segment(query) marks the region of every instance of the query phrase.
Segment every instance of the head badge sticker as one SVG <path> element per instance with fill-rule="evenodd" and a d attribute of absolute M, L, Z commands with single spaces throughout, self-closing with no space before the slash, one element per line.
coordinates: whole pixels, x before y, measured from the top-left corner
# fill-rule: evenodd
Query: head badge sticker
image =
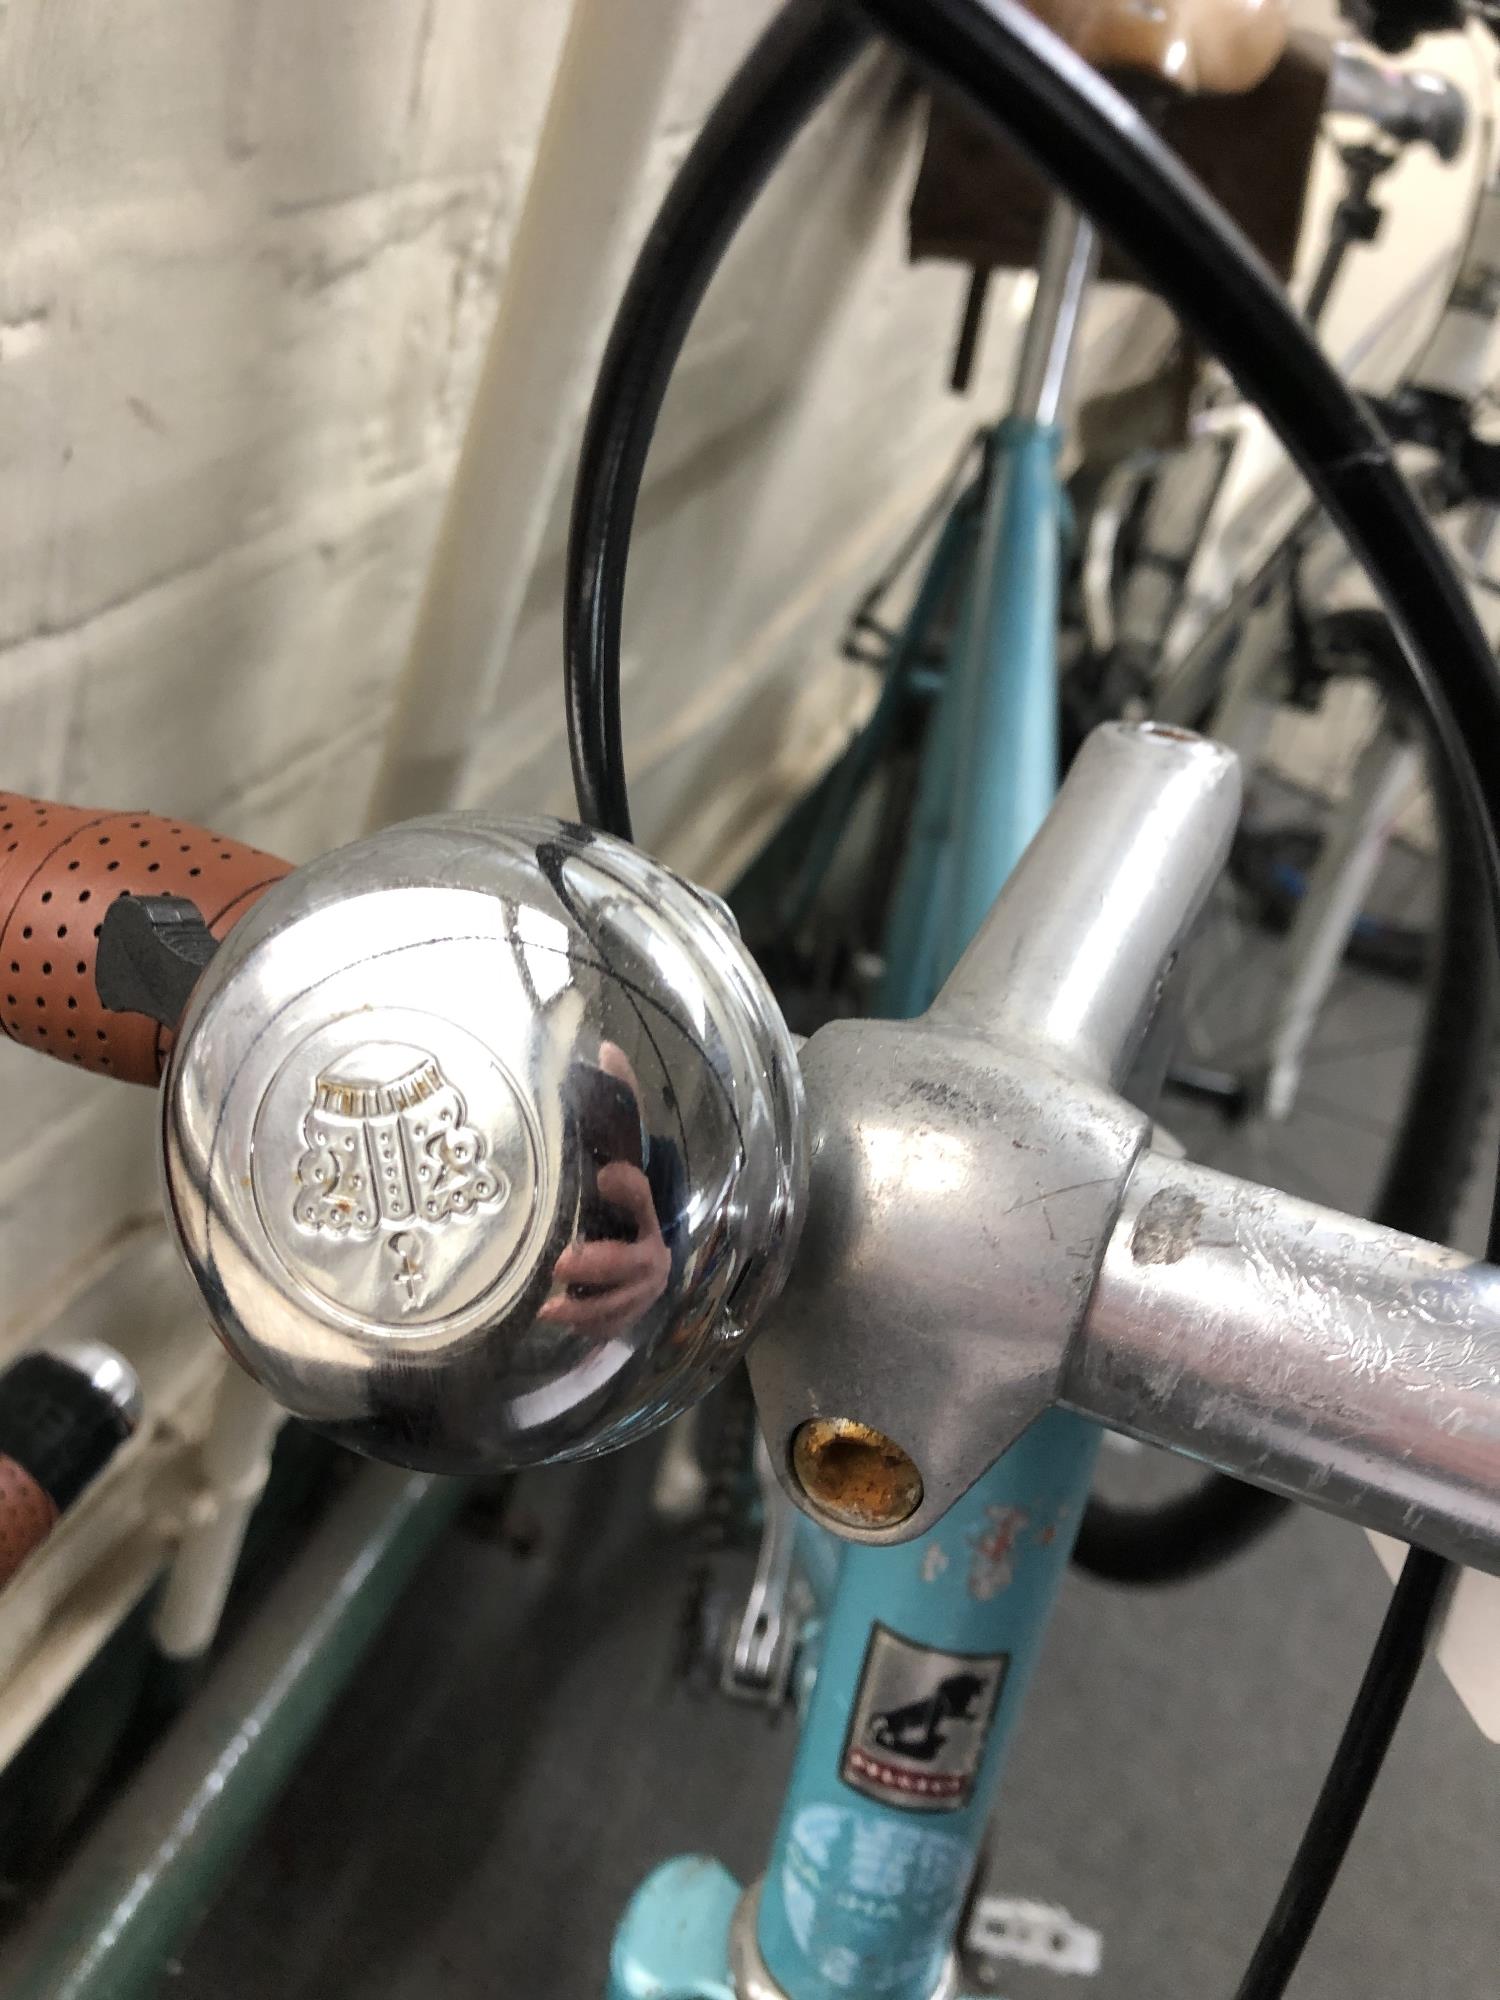
<path fill-rule="evenodd" d="M 927 1812 L 956 1811 L 969 1801 L 1009 1662 L 1009 1654 L 979 1656 L 945 1653 L 916 1644 L 877 1624 L 871 1633 L 840 1768 L 842 1782 L 882 1803 Z"/>

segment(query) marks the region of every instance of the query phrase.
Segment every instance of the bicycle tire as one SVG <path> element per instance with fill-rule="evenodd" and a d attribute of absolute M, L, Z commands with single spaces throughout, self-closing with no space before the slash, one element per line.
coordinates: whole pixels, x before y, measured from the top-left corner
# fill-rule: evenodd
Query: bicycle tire
<path fill-rule="evenodd" d="M 1432 937 L 1427 1004 L 1404 1105 L 1371 1219 L 1432 1241 L 1448 1240 L 1474 1172 L 1476 1151 L 1489 1107 L 1500 979 L 1485 882 L 1484 861 L 1438 757 L 1426 759 L 1441 857 L 1438 914 Z M 1072 1557 L 1077 1567 L 1100 1580 L 1127 1585 L 1168 1585 L 1189 1580 L 1241 1554 L 1272 1529 L 1294 1503 L 1217 1472 L 1164 1504 L 1131 1506 L 1091 1496 Z M 1403 683 L 1386 658 L 1395 641 L 1378 611 L 1337 614 L 1350 645 L 1363 648 L 1386 701 L 1404 699 Z M 1420 718 L 1412 711 L 1412 726 L 1427 735 Z"/>

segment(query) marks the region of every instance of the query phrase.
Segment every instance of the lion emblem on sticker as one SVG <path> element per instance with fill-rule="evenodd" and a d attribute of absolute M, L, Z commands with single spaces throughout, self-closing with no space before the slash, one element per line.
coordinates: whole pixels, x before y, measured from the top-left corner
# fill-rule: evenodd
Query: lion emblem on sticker
<path fill-rule="evenodd" d="M 950 1653 L 922 1645 L 877 1623 L 872 1627 L 840 1766 L 844 1784 L 885 1804 L 926 1813 L 957 1811 L 970 1800 L 1009 1665 L 1008 1654 L 972 1655 Z"/>

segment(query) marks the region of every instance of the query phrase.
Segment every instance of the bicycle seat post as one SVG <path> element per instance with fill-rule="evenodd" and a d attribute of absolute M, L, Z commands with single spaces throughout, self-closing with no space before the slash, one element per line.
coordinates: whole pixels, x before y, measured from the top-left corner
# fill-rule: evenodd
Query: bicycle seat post
<path fill-rule="evenodd" d="M 954 680 L 945 735 L 952 750 L 934 750 L 948 800 L 954 850 L 965 856 L 931 930 L 936 962 L 921 968 L 921 1005 L 974 937 L 1012 863 L 1045 817 L 1055 789 L 1057 765 L 1056 638 L 1062 555 L 1057 468 L 1068 390 L 1098 248 L 1094 227 L 1066 202 L 1055 200 L 1050 211 L 1039 255 L 1035 294 L 1021 344 L 1011 410 L 990 438 L 986 494 L 975 562 L 974 600 L 955 651 Z"/>
<path fill-rule="evenodd" d="M 1050 209 L 1039 254 L 1035 293 L 1018 360 L 1011 416 L 1021 422 L 1050 426 L 1057 424 L 1063 415 L 1085 304 L 1098 257 L 1098 238 L 1093 226 L 1066 201 L 1055 199 Z"/>

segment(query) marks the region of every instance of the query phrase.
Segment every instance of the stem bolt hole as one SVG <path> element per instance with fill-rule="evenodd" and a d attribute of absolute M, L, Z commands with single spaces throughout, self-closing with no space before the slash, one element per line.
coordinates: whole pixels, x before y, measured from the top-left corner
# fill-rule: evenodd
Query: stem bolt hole
<path fill-rule="evenodd" d="M 854 1419 L 816 1419 L 803 1423 L 792 1438 L 791 1467 L 798 1485 L 817 1510 L 842 1526 L 870 1533 L 894 1528 L 910 1518 L 922 1503 L 924 1485 L 916 1464 L 901 1446 L 883 1433 Z"/>

